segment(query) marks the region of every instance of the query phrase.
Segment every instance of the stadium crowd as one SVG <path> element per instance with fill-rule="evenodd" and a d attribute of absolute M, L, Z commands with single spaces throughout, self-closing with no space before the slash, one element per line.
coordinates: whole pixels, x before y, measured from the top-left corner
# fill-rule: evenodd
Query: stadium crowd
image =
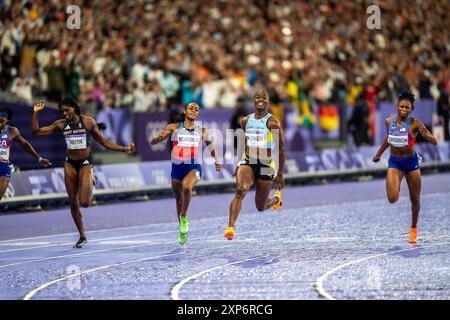
<path fill-rule="evenodd" d="M 87 1 L 63 1 L 51 0 L 19 1 L 3 0 L 0 14 L 1 90 L 10 92 L 20 99 L 31 101 L 40 96 L 56 102 L 62 94 L 74 97 L 93 115 L 102 108 L 128 108 L 133 111 L 162 110 L 191 101 L 197 101 L 202 108 L 235 108 L 242 100 L 252 96 L 258 86 L 269 88 L 273 104 L 303 105 L 300 113 L 308 113 L 308 102 L 342 101 L 352 105 L 362 94 L 368 102 L 394 99 L 399 89 L 408 88 L 420 99 L 432 98 L 437 100 L 449 92 L 450 64 L 450 5 L 447 0 L 427 1 L 399 1 L 277 0 L 143 1 L 117 1 L 109 0 Z M 67 27 L 67 5 L 76 4 L 81 8 L 81 28 L 72 30 Z M 381 10 L 381 28 L 372 30 L 366 26 L 370 14 L 365 11 L 370 4 L 377 4 Z"/>

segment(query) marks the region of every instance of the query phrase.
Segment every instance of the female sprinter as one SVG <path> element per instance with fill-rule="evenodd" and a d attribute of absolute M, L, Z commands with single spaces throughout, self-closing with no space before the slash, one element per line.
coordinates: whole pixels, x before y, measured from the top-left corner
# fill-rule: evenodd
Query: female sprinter
<path fill-rule="evenodd" d="M 91 135 L 104 147 L 110 150 L 131 153 L 135 152 L 135 145 L 132 143 L 125 147 L 113 143 L 104 137 L 98 128 L 105 129 L 104 124 L 97 124 L 95 120 L 89 117 L 81 116 L 79 107 L 76 101 L 71 98 L 67 97 L 61 100 L 58 107 L 64 118 L 56 121 L 49 126 L 40 128 L 38 122 L 38 114 L 44 107 L 44 102 L 39 102 L 34 105 L 34 111 L 32 121 L 32 133 L 37 136 L 50 134 L 57 131 L 61 131 L 65 139 L 67 147 L 66 154 L 66 159 L 64 165 L 65 183 L 70 203 L 70 208 L 73 219 L 80 235 L 79 240 L 74 244 L 74 248 L 81 248 L 87 241 L 86 235 L 83 224 L 80 206 L 87 208 L 91 203 L 93 195 L 93 167 L 90 143 Z"/>
<path fill-rule="evenodd" d="M 203 139 L 211 153 L 211 156 L 215 158 L 215 165 L 216 171 L 221 171 L 221 166 L 214 147 L 206 129 L 201 126 L 196 120 L 199 116 L 199 106 L 195 103 L 190 103 L 185 106 L 184 115 L 180 122 L 169 124 L 158 136 L 151 138 L 151 144 L 154 145 L 170 137 L 173 145 L 172 154 L 172 169 L 171 173 L 172 183 L 172 188 L 175 195 L 177 212 L 179 223 L 179 244 L 182 245 L 186 244 L 189 225 L 189 221 L 187 217 L 187 212 L 192 196 L 192 189 L 199 181 L 202 175 L 202 170 L 201 161 L 202 161 L 201 144 Z"/>
<path fill-rule="evenodd" d="M 400 192 L 401 180 L 405 175 L 408 186 L 410 196 L 412 215 L 412 222 L 409 237 L 409 243 L 416 243 L 417 239 L 417 225 L 420 208 L 421 177 L 418 156 L 414 149 L 414 145 L 417 134 L 420 133 L 423 138 L 434 145 L 437 143 L 436 139 L 425 126 L 422 121 L 409 115 L 414 109 L 415 98 L 413 94 L 407 91 L 403 91 L 398 95 L 397 111 L 397 115 L 386 119 L 385 123 L 387 130 L 387 136 L 372 161 L 378 162 L 384 151 L 390 146 L 390 154 L 386 182 L 387 196 L 390 203 L 398 201 Z"/>
<path fill-rule="evenodd" d="M 285 146 L 283 130 L 277 119 L 268 112 L 270 104 L 267 90 L 260 90 L 255 94 L 254 101 L 256 112 L 242 119 L 242 126 L 245 132 L 245 155 L 244 160 L 239 163 L 236 172 L 236 181 L 237 189 L 233 199 L 230 205 L 229 218 L 229 225 L 224 235 L 228 240 L 232 240 L 234 236 L 234 226 L 239 213 L 242 207 L 242 202 L 250 188 L 254 183 L 256 188 L 255 203 L 258 211 L 263 211 L 270 208 L 279 209 L 282 205 L 281 190 L 284 186 L 283 171 L 285 160 Z M 279 136 L 279 164 L 277 172 L 275 172 L 275 163 L 272 157 L 273 141 L 274 133 Z M 269 198 L 269 194 L 273 183 L 279 189 L 275 193 L 273 198 Z"/>
<path fill-rule="evenodd" d="M 51 165 L 49 160 L 41 158 L 36 152 L 29 142 L 22 137 L 18 129 L 9 125 L 11 119 L 13 114 L 12 110 L 9 108 L 0 108 L 0 200 L 2 199 L 8 187 L 11 176 L 11 172 L 10 153 L 12 141 L 15 140 L 21 145 L 23 149 L 33 156 L 39 163 L 45 166 Z"/>

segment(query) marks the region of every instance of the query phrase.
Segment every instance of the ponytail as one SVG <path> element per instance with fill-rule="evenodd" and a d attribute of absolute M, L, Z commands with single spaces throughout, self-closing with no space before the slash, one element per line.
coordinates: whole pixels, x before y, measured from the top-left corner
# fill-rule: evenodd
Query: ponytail
<path fill-rule="evenodd" d="M 174 115 L 172 115 L 170 121 L 169 119 L 169 123 L 180 123 L 185 121 L 185 114 L 184 112 L 182 113 L 177 113 Z"/>
<path fill-rule="evenodd" d="M 107 125 L 105 124 L 106 123 L 101 122 L 97 123 L 97 128 L 98 126 L 99 130 L 103 131 L 107 129 Z"/>

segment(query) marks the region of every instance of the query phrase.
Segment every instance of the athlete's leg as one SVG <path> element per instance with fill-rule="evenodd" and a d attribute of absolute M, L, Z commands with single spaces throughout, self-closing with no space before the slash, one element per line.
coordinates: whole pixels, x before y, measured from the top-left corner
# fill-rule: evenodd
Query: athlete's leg
<path fill-rule="evenodd" d="M 269 198 L 270 191 L 272 186 L 272 181 L 268 180 L 256 179 L 255 186 L 256 191 L 255 194 L 255 202 L 257 210 L 261 212 L 268 209 L 272 207 L 280 201 L 278 197 Z"/>
<path fill-rule="evenodd" d="M 6 192 L 9 184 L 10 178 L 5 176 L 0 176 L 0 200 L 2 199 Z"/>
<path fill-rule="evenodd" d="M 242 165 L 237 168 L 236 177 L 236 191 L 233 199 L 230 205 L 229 218 L 229 227 L 234 227 L 236 221 L 242 207 L 242 203 L 246 195 L 250 189 L 253 184 L 255 177 L 253 170 L 250 166 Z"/>
<path fill-rule="evenodd" d="M 416 170 L 410 172 L 405 175 L 408 186 L 411 204 L 412 216 L 412 221 L 411 228 L 416 228 L 417 226 L 418 219 L 420 208 L 420 203 L 421 181 L 421 174 L 420 170 Z"/>
<path fill-rule="evenodd" d="M 199 182 L 200 178 L 200 177 L 199 173 L 197 169 L 193 169 L 183 178 L 182 185 L 182 195 L 183 193 L 182 210 L 180 216 L 186 217 L 185 216 L 187 215 L 187 211 L 191 200 L 192 198 L 192 191 L 194 186 Z"/>
<path fill-rule="evenodd" d="M 82 220 L 82 215 L 79 206 L 78 190 L 79 188 L 79 178 L 77 170 L 65 161 L 64 167 L 65 181 L 66 188 L 68 195 L 70 203 L 70 208 L 71 214 L 80 235 L 80 237 L 86 238 L 86 236 Z"/>
<path fill-rule="evenodd" d="M 387 197 L 390 203 L 394 203 L 398 201 L 400 194 L 400 189 L 401 181 L 404 175 L 405 174 L 401 171 L 397 169 L 393 168 L 388 168 L 387 173 L 386 181 L 386 185 Z"/>
<path fill-rule="evenodd" d="M 180 217 L 182 210 L 183 196 L 182 185 L 182 181 L 176 179 L 172 179 L 172 188 L 175 196 L 176 202 L 176 206 L 178 219 L 179 221 Z"/>
<path fill-rule="evenodd" d="M 85 208 L 89 207 L 91 204 L 93 196 L 93 176 L 92 165 L 85 165 L 80 169 L 79 174 L 79 197 L 80 205 Z"/>

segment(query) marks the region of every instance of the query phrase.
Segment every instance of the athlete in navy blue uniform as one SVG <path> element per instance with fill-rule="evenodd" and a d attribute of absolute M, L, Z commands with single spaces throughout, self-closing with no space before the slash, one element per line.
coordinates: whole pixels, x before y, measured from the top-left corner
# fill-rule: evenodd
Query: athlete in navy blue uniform
<path fill-rule="evenodd" d="M 199 106 L 195 103 L 189 103 L 185 108 L 185 112 L 183 118 L 180 122 L 170 124 L 161 132 L 155 137 L 151 138 L 151 144 L 154 145 L 170 137 L 173 146 L 172 153 L 172 170 L 171 174 L 172 182 L 172 187 L 176 200 L 177 213 L 180 227 L 179 242 L 181 245 L 186 244 L 189 225 L 189 221 L 187 217 L 187 212 L 192 196 L 192 188 L 200 181 L 202 174 L 202 141 L 204 140 L 215 160 L 216 171 L 221 171 L 221 165 L 211 140 L 208 136 L 207 128 L 202 127 L 200 123 L 196 121 L 199 116 Z"/>
<path fill-rule="evenodd" d="M 372 160 L 377 163 L 384 151 L 390 146 L 390 156 L 388 162 L 388 168 L 386 182 L 387 195 L 389 202 L 393 203 L 399 200 L 401 181 L 404 175 L 408 185 L 410 197 L 412 214 L 412 221 L 409 238 L 409 243 L 416 243 L 417 239 L 417 225 L 420 208 L 421 177 L 419 159 L 417 154 L 414 149 L 415 140 L 418 133 L 427 141 L 435 145 L 437 144 L 436 138 L 430 133 L 421 120 L 409 116 L 414 109 L 415 98 L 413 94 L 407 91 L 402 91 L 399 96 L 397 107 L 397 115 L 386 119 L 385 123 L 387 130 L 387 135 L 383 143 Z"/>
<path fill-rule="evenodd" d="M 34 111 L 32 121 L 32 133 L 37 136 L 50 134 L 58 131 L 62 132 L 64 138 L 67 146 L 66 153 L 66 160 L 64 165 L 65 183 L 70 202 L 70 208 L 73 219 L 77 227 L 80 236 L 79 240 L 75 243 L 74 248 L 80 248 L 88 241 L 85 233 L 80 206 L 87 208 L 91 203 L 93 196 L 93 166 L 90 143 L 91 136 L 104 147 L 110 150 L 131 153 L 135 153 L 135 145 L 132 143 L 127 146 L 121 146 L 114 143 L 105 138 L 99 129 L 103 129 L 106 127 L 101 123 L 97 124 L 93 118 L 81 116 L 80 109 L 75 100 L 67 97 L 61 100 L 59 106 L 59 110 L 65 118 L 56 121 L 49 126 L 40 128 L 38 122 L 38 114 L 44 107 L 44 102 L 39 102 L 34 105 Z"/>
<path fill-rule="evenodd" d="M 39 156 L 30 143 L 23 138 L 17 128 L 9 125 L 11 119 L 13 114 L 12 110 L 9 108 L 0 108 L 0 200 L 2 199 L 9 185 L 12 172 L 10 158 L 12 143 L 15 139 L 22 147 L 26 151 L 36 159 L 40 163 L 44 166 L 48 166 L 51 165 L 50 161 Z"/>

